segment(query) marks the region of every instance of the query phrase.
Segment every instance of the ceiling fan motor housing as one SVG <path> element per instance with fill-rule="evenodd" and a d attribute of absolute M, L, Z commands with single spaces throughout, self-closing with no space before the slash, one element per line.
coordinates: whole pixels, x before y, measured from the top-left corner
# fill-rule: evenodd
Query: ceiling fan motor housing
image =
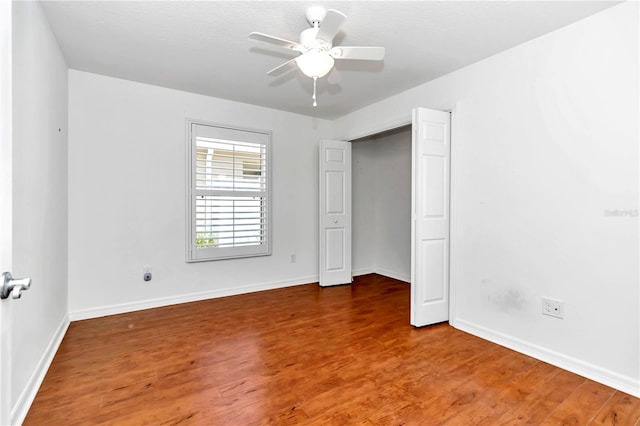
<path fill-rule="evenodd" d="M 313 6 L 308 8 L 306 14 L 306 18 L 310 25 L 315 27 L 319 25 L 326 16 L 326 10 L 321 6 Z"/>
<path fill-rule="evenodd" d="M 308 28 L 301 32 L 300 37 L 300 44 L 304 46 L 308 50 L 314 49 L 325 50 L 329 49 L 332 45 L 324 40 L 316 38 L 319 28 Z"/>

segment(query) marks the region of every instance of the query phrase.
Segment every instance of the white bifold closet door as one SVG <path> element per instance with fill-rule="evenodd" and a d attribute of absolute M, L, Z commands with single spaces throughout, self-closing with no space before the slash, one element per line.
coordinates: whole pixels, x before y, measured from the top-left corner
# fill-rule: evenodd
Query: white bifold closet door
<path fill-rule="evenodd" d="M 320 222 L 319 238 L 320 242 L 319 253 L 319 285 L 327 286 L 352 283 L 351 247 L 352 249 L 351 222 L 352 218 L 351 207 L 351 143 L 346 141 L 326 140 L 320 140 L 320 172 L 319 187 Z"/>
<path fill-rule="evenodd" d="M 412 223 L 411 324 L 418 327 L 449 320 L 449 216 L 450 168 L 450 113 L 422 108 L 413 109 L 412 129 Z"/>

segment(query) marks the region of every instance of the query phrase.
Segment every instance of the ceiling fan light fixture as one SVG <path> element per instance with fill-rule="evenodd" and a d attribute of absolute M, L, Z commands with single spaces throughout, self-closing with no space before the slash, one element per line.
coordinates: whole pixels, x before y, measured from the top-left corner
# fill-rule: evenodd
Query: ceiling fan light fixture
<path fill-rule="evenodd" d="M 305 75 L 311 78 L 321 78 L 328 74 L 334 65 L 334 58 L 327 54 L 328 53 L 314 50 L 310 50 L 295 59 L 298 66 Z"/>

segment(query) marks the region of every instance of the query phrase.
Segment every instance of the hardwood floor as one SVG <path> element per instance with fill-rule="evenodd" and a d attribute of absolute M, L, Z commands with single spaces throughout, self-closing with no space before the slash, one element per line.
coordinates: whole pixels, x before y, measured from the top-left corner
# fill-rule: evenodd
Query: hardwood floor
<path fill-rule="evenodd" d="M 374 274 L 356 278 L 353 285 L 322 289 L 314 284 L 160 308 L 72 323 L 26 419 L 24 425 L 149 424 L 255 425 L 259 424 L 334 425 L 511 425 L 515 424 L 550 425 L 640 425 L 640 400 L 618 391 L 457 330 L 444 323 L 418 330 L 409 325 L 409 285 Z"/>

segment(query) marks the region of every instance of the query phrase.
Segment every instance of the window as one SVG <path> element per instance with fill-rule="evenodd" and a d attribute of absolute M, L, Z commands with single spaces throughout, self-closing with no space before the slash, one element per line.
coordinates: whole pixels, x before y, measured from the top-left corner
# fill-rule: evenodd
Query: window
<path fill-rule="evenodd" d="M 267 255 L 271 254 L 270 222 L 270 132 L 238 129 L 188 121 L 189 156 L 189 195 L 188 200 L 189 220 L 187 262 Z"/>

